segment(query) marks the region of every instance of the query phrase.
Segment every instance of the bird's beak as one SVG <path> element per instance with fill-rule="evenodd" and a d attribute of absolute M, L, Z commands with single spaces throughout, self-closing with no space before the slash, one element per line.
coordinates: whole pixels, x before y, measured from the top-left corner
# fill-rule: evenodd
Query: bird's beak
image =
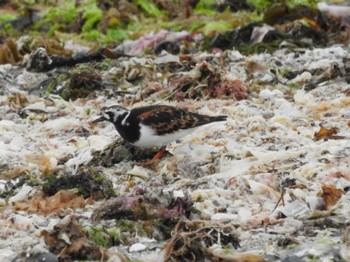
<path fill-rule="evenodd" d="M 101 122 L 107 120 L 102 114 L 101 116 L 96 119 L 92 121 L 92 123 L 96 123 Z"/>

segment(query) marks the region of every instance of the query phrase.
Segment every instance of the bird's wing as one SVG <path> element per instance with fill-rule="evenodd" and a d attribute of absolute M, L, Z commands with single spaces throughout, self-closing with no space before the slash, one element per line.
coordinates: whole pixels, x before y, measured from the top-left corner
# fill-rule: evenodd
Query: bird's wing
<path fill-rule="evenodd" d="M 183 109 L 173 107 L 169 106 L 153 106 L 155 107 L 150 107 L 146 110 L 144 110 L 138 114 L 138 118 L 142 124 L 149 126 L 155 130 L 156 130 L 159 135 L 176 132 L 181 129 L 186 129 L 195 127 L 212 122 L 209 116 L 200 115 L 198 114 L 189 112 Z"/>

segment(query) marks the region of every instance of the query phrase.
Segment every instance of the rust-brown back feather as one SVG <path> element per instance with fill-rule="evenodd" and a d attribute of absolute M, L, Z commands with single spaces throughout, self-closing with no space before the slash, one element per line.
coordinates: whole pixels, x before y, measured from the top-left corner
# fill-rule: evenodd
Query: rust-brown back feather
<path fill-rule="evenodd" d="M 150 127 L 157 131 L 158 135 L 162 135 L 175 132 L 182 129 L 187 129 L 196 127 L 217 121 L 225 121 L 227 117 L 225 116 L 216 116 L 212 117 L 195 113 L 190 112 L 183 109 L 170 106 L 163 105 L 159 106 L 150 106 L 132 109 L 130 117 L 134 115 L 141 123 Z"/>

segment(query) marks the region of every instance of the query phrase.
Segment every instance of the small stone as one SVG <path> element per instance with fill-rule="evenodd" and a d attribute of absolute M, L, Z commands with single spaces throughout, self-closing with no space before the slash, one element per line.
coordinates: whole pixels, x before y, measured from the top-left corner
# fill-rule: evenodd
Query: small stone
<path fill-rule="evenodd" d="M 51 253 L 40 253 L 42 254 L 38 254 L 35 259 L 36 262 L 58 262 L 58 257 Z"/>
<path fill-rule="evenodd" d="M 238 217 L 237 215 L 225 213 L 217 213 L 211 216 L 211 218 L 212 221 L 229 221 L 237 219 Z"/>
<path fill-rule="evenodd" d="M 143 251 L 147 248 L 144 244 L 140 243 L 137 243 L 133 244 L 131 247 L 130 245 L 129 252 L 139 252 Z"/>

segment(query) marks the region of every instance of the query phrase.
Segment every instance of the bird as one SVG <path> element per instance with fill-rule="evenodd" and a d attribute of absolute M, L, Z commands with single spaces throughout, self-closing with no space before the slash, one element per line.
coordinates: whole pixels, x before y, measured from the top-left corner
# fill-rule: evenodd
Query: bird
<path fill-rule="evenodd" d="M 228 116 L 223 115 L 215 116 L 211 116 L 195 113 L 182 108 L 166 105 L 154 105 L 138 107 L 129 110 L 122 106 L 118 105 L 114 105 L 103 109 L 101 115 L 92 122 L 95 123 L 103 121 L 107 121 L 113 123 L 120 136 L 128 143 L 141 148 L 150 148 L 155 147 L 160 148 L 159 152 L 152 159 L 149 164 L 150 165 L 163 156 L 166 151 L 165 149 L 168 144 L 181 138 L 191 133 L 201 126 L 215 122 L 226 121 Z M 146 167 L 148 164 L 144 163 Z"/>

